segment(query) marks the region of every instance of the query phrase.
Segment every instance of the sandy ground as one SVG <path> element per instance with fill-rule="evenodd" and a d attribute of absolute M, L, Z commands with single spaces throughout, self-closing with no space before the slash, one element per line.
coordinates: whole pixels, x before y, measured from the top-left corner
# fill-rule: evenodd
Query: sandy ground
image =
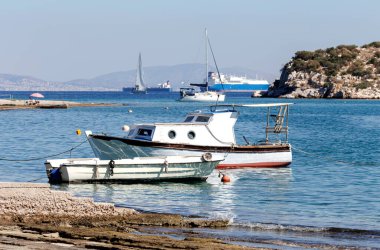
<path fill-rule="evenodd" d="M 80 106 L 84 107 L 99 106 L 117 106 L 121 104 L 103 103 L 83 103 L 67 101 L 42 100 L 18 100 L 0 99 L 0 110 L 26 109 L 43 108 L 66 108 Z"/>
<path fill-rule="evenodd" d="M 16 183 L 0 183 L 0 249 L 80 249 L 84 248 L 97 249 L 248 249 L 245 247 L 236 245 L 217 239 L 208 238 L 191 232 L 191 228 L 224 228 L 228 226 L 228 221 L 196 219 L 198 218 L 187 218 L 177 215 L 140 213 L 132 209 L 115 207 L 112 203 L 95 203 L 91 199 L 74 197 L 66 192 L 50 190 L 50 184 Z M 169 235 L 163 233 L 162 228 L 170 229 L 173 233 Z"/>

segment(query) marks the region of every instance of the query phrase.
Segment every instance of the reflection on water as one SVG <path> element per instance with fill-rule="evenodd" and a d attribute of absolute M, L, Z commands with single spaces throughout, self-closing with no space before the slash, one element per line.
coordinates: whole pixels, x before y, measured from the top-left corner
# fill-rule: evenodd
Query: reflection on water
<path fill-rule="evenodd" d="M 287 189 L 292 178 L 292 170 L 288 168 L 281 169 L 262 169 L 230 170 L 222 171 L 231 178 L 231 182 L 226 184 L 222 183 L 216 169 L 205 182 L 191 183 L 174 183 L 170 182 L 164 183 L 128 184 L 81 184 L 55 185 L 54 188 L 69 191 L 79 196 L 93 197 L 97 200 L 105 202 L 113 202 L 120 206 L 131 207 L 140 210 L 155 212 L 173 213 L 177 213 L 185 215 L 200 216 L 215 218 L 232 219 L 237 217 L 241 217 L 240 210 L 247 209 L 246 204 L 250 202 L 249 196 L 254 197 L 257 189 L 261 189 L 263 184 L 267 185 L 276 196 L 280 196 Z"/>

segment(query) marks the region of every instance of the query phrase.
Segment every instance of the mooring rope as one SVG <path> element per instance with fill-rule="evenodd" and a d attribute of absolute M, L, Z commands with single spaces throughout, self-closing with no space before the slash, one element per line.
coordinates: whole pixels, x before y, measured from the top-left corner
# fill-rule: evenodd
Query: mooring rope
<path fill-rule="evenodd" d="M 353 166 L 362 166 L 377 165 L 375 164 L 369 164 L 371 163 L 366 164 L 354 162 L 344 161 L 336 159 L 331 157 L 323 156 L 313 153 L 308 152 L 295 147 L 292 144 L 292 149 L 299 152 L 318 158 L 332 161 L 333 162 L 350 165 Z"/>
<path fill-rule="evenodd" d="M 24 159 L 14 159 L 0 158 L 0 161 L 19 162 L 23 162 L 39 160 L 46 159 L 48 158 L 57 156 L 70 152 L 70 156 L 73 150 L 79 147 L 86 142 L 87 142 L 87 139 L 77 145 L 73 147 L 68 150 L 66 150 L 62 152 L 55 154 L 38 157 L 34 158 Z"/>
<path fill-rule="evenodd" d="M 42 179 L 46 179 L 46 177 L 41 177 L 39 178 L 38 178 L 31 180 L 25 182 L 33 182 L 38 181 Z"/>

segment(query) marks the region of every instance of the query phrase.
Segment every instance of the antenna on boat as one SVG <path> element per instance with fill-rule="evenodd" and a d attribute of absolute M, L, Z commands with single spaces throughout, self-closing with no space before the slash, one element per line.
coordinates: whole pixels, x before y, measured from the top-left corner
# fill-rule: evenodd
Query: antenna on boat
<path fill-rule="evenodd" d="M 220 74 L 216 61 L 211 45 L 210 41 L 207 35 L 207 39 L 210 49 L 210 50 L 212 54 L 213 58 L 216 68 L 220 82 L 222 86 L 224 92 L 224 86 L 222 82 Z"/>
<path fill-rule="evenodd" d="M 205 81 L 206 87 L 206 91 L 208 91 L 208 48 L 207 44 L 208 40 L 207 28 L 205 28 L 205 49 L 206 65 L 206 76 Z"/>

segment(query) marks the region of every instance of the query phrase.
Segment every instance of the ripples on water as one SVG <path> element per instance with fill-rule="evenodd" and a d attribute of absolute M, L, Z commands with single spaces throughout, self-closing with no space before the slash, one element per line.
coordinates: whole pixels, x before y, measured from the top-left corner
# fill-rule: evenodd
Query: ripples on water
<path fill-rule="evenodd" d="M 119 205 L 147 211 L 230 219 L 234 226 L 227 231 L 207 231 L 221 237 L 237 237 L 237 241 L 254 241 L 269 245 L 276 240 L 282 240 L 285 247 L 288 240 L 300 244 L 313 243 L 320 247 L 328 244 L 345 246 L 370 247 L 380 246 L 379 226 L 380 222 L 380 102 L 361 100 L 290 100 L 295 103 L 290 110 L 290 141 L 294 147 L 293 162 L 290 168 L 268 169 L 226 170 L 233 182 L 222 185 L 215 170 L 206 182 L 189 184 L 174 183 L 120 185 L 104 185 L 94 184 L 53 186 L 53 188 L 67 190 L 79 196 L 89 196 L 99 201 L 113 202 Z M 81 142 L 86 138 L 76 136 L 74 130 L 79 129 L 122 135 L 121 126 L 125 124 L 158 121 L 168 122 L 181 121 L 186 112 L 206 108 L 201 104 L 180 103 L 174 101 L 177 95 L 152 96 L 148 95 L 141 97 L 120 93 L 62 93 L 45 93 L 46 98 L 78 101 L 126 103 L 130 106 L 108 107 L 81 107 L 64 110 L 21 110 L 0 112 L 1 146 L 0 158 L 15 159 L 25 159 L 55 154 L 67 150 Z M 38 178 L 41 183 L 47 181 L 43 164 L 44 159 L 27 162 L 12 162 L 0 161 L 0 181 L 30 181 Z M 244 134 L 251 142 L 264 138 L 265 109 L 242 109 L 236 128 L 237 139 L 241 142 Z M 253 99 L 237 95 L 228 98 L 228 103 L 281 102 L 285 100 L 263 99 Z M 71 157 L 93 157 L 90 147 L 86 143 L 72 152 Z M 65 154 L 60 158 L 68 158 L 71 154 Z M 22 98 L 26 93 L 16 93 Z"/>

